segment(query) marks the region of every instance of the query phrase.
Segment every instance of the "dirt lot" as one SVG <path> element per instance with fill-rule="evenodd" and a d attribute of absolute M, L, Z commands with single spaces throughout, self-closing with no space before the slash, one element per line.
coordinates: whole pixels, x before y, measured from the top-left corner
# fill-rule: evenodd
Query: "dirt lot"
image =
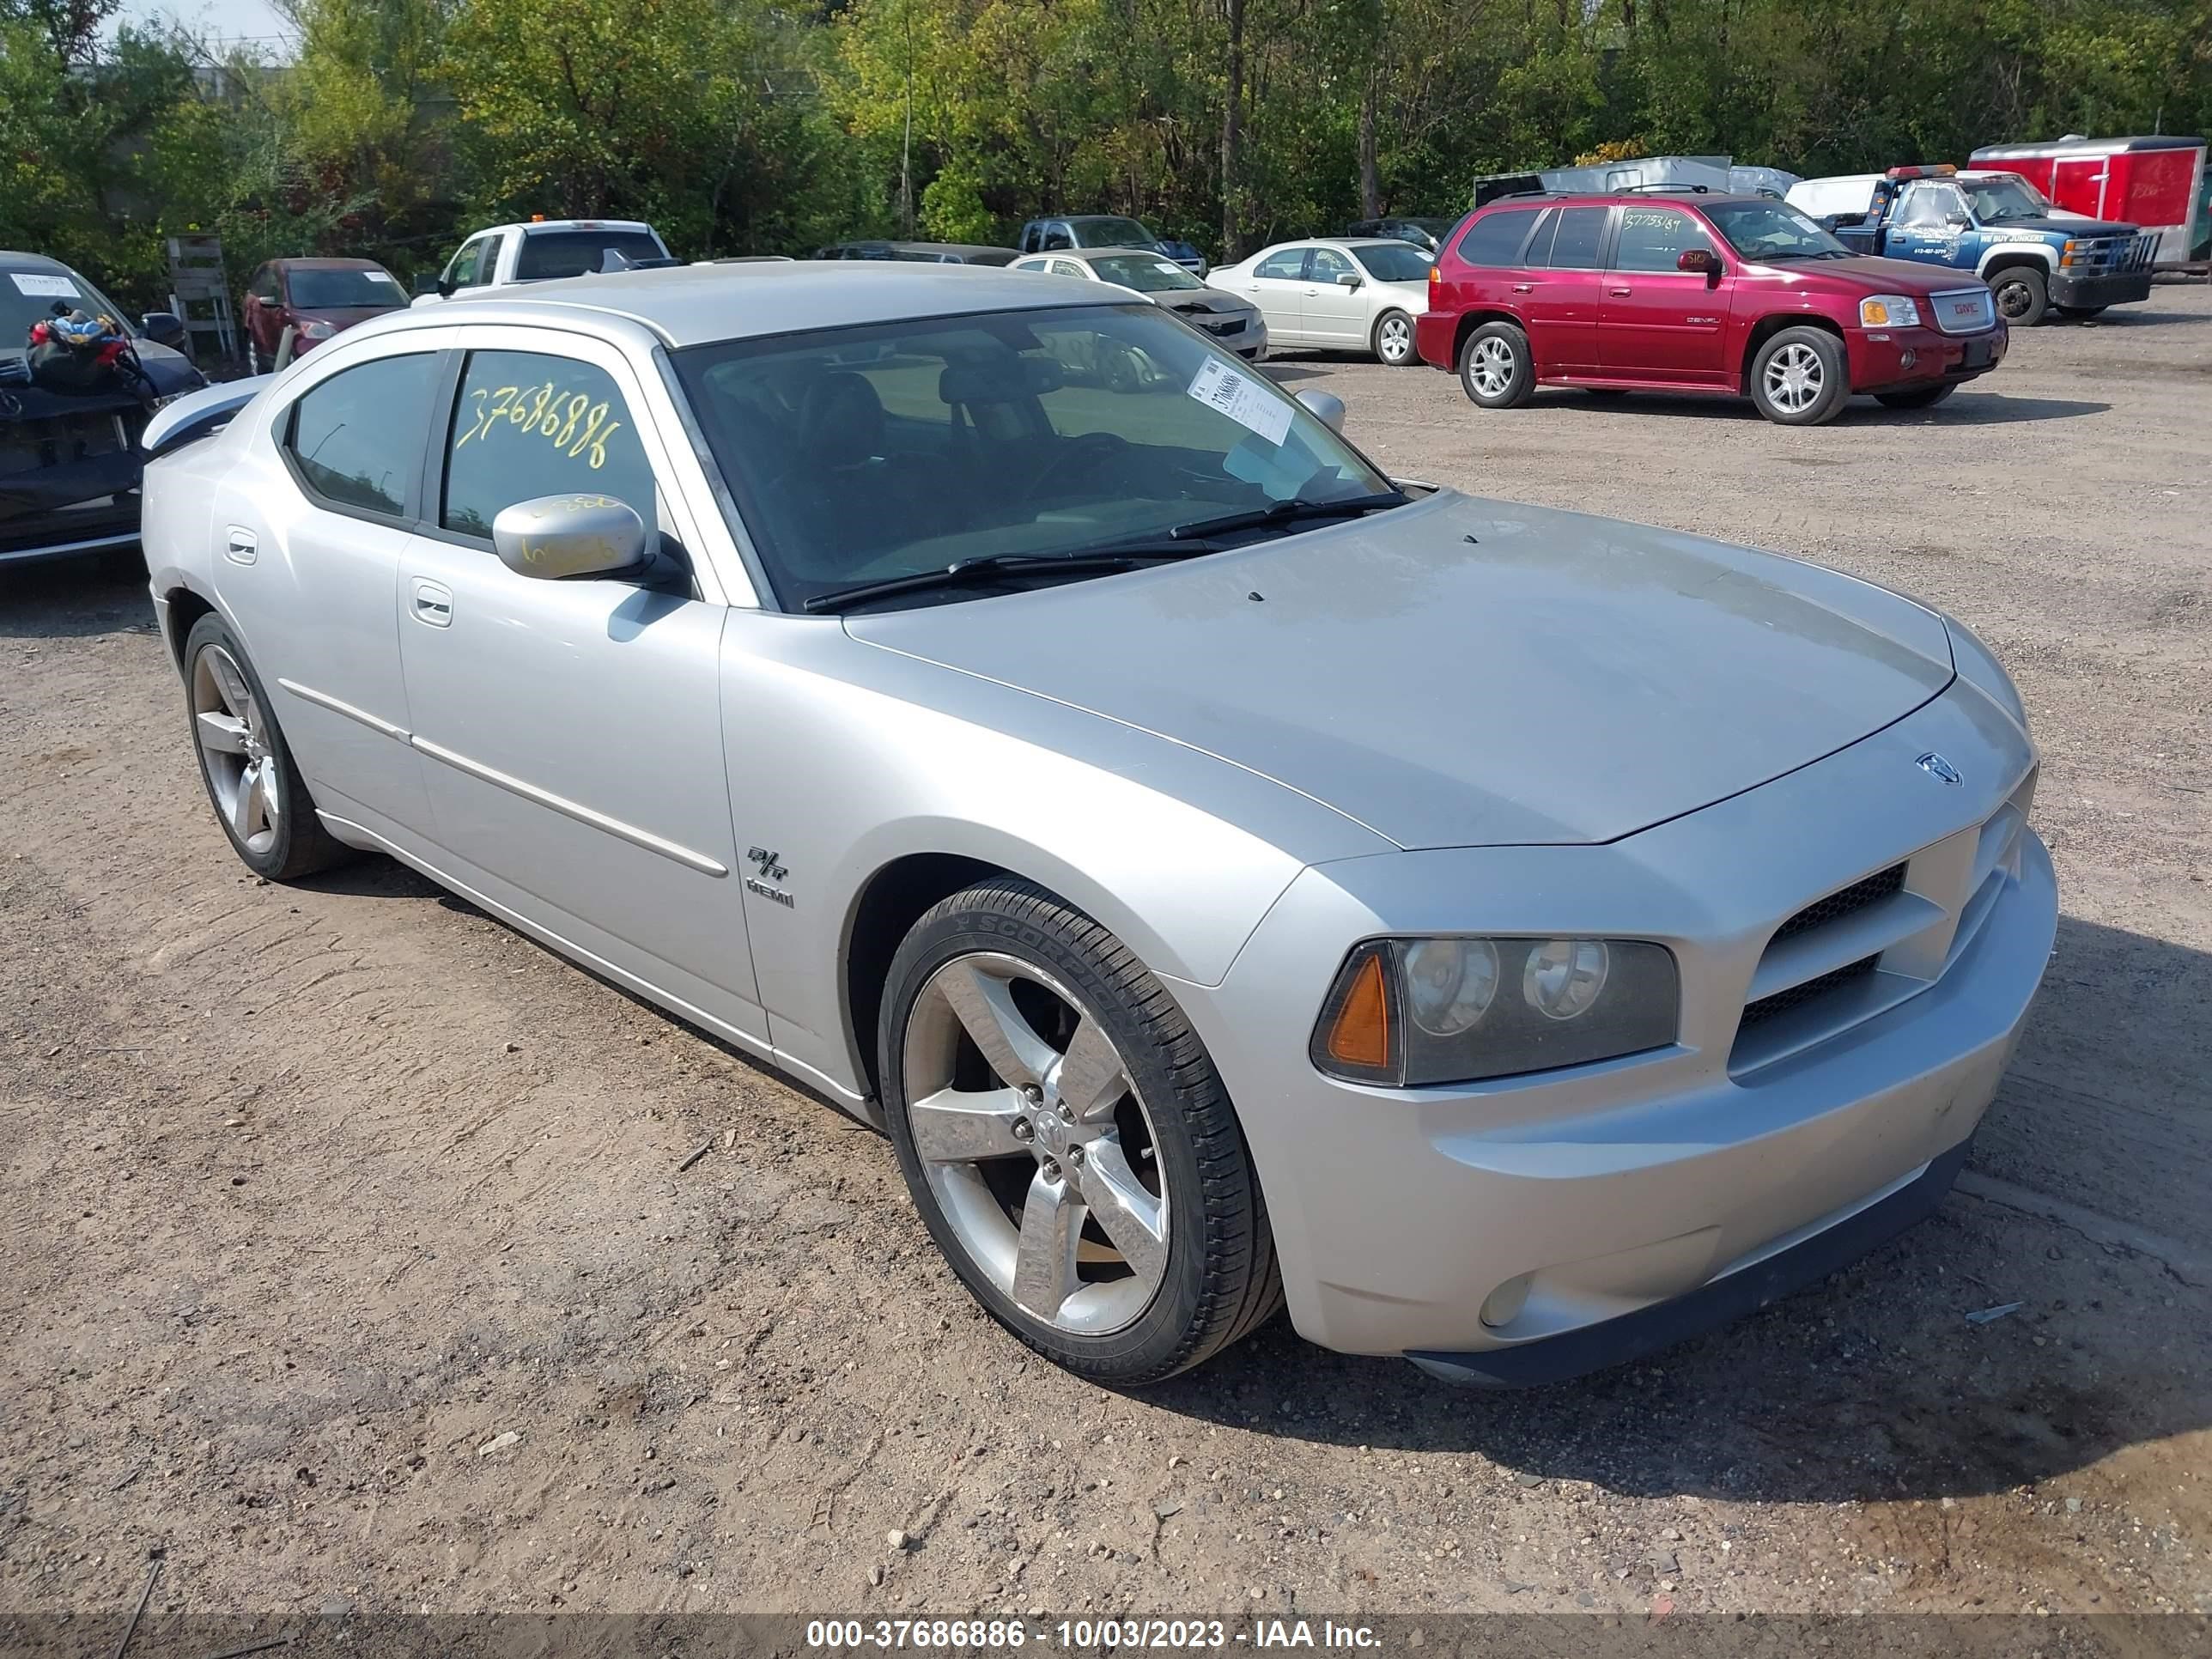
<path fill-rule="evenodd" d="M 192 772 L 174 679 L 129 574 L 90 564 L 0 574 L 0 1612 L 127 1609 L 154 1547 L 167 1552 L 154 1613 L 246 1609 L 1133 1609 L 2212 1611 L 2212 290 L 2196 285 L 2093 325 L 2023 334 L 2002 371 L 1929 414 L 1857 406 L 1826 428 L 1784 431 L 1726 404 L 1549 394 L 1511 414 L 1476 411 L 1449 375 L 1288 357 L 1273 372 L 1345 397 L 1352 433 L 1395 468 L 1484 493 L 1662 523 L 1826 561 L 1939 603 L 1978 629 L 2020 677 L 2047 756 L 2037 815 L 2060 868 L 2065 914 L 2040 1010 L 1982 1134 L 1966 1186 L 1933 1221 L 1820 1290 L 1645 1365 L 1535 1395 L 1477 1395 L 1305 1346 L 1281 1324 L 1200 1374 L 1136 1399 L 1098 1392 L 1033 1362 L 976 1313 L 927 1244 L 884 1144 L 821 1104 L 383 862 L 290 890 L 252 880 L 224 847 Z"/>

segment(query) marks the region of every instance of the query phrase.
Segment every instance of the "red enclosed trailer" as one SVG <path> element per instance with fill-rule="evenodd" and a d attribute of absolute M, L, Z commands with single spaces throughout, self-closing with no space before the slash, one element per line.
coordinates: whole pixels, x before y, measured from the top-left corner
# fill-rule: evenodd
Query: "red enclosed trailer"
<path fill-rule="evenodd" d="M 2096 139 L 2071 137 L 2051 143 L 1984 147 L 1973 151 L 1970 165 L 1978 169 L 2001 169 L 2019 173 L 2062 209 L 2106 222 L 2131 223 L 2158 237 L 2155 263 L 2160 269 L 2185 265 L 2193 258 L 2194 222 L 2204 197 L 2207 141 L 2200 137 L 2142 136 Z"/>

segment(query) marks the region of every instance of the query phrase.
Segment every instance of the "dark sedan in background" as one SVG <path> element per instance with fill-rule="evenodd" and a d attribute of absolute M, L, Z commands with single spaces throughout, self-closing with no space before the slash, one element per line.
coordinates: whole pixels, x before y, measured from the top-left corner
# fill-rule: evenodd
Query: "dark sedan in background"
<path fill-rule="evenodd" d="M 181 323 L 169 313 L 151 313 L 133 328 L 125 313 L 82 275 L 58 261 L 36 254 L 0 251 L 0 565 L 128 546 L 137 539 L 140 514 L 141 433 L 154 408 L 206 382 L 179 347 L 185 338 Z M 107 316 L 129 331 L 143 382 L 118 378 L 112 386 L 77 392 L 55 391 L 32 382 L 27 368 L 29 330 L 54 313 L 57 305 L 94 317 Z"/>

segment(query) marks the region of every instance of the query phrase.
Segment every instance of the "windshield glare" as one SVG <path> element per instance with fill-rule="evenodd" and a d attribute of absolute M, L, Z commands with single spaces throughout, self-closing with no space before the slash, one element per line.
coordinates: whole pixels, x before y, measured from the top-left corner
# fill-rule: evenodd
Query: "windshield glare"
<path fill-rule="evenodd" d="M 0 270 L 0 350 L 21 350 L 26 344 L 29 330 L 35 323 L 55 314 L 53 307 L 58 301 L 67 310 L 78 310 L 92 317 L 108 316 L 127 333 L 136 333 L 133 319 L 79 274 L 72 270 L 30 270 L 10 268 Z"/>
<path fill-rule="evenodd" d="M 1328 501 L 1377 494 L 1389 486 L 1320 421 L 1260 374 L 1151 305 L 1130 303 L 872 325 L 692 348 L 672 356 L 709 448 L 738 497 L 749 533 L 787 605 L 836 590 L 995 555 L 1058 555 L 1162 536 L 1170 527 L 1291 500 Z M 971 587 L 899 597 L 908 605 L 977 598 Z"/>
<path fill-rule="evenodd" d="M 408 302 L 396 279 L 383 270 L 352 268 L 293 269 L 287 283 L 292 306 L 304 310 L 403 307 Z"/>
<path fill-rule="evenodd" d="M 1966 191 L 1978 219 L 1984 222 L 1997 222 L 2046 216 L 2051 204 L 2032 186 L 2018 178 L 1998 179 L 1961 179 L 1957 182 Z"/>
<path fill-rule="evenodd" d="M 1802 211 L 1780 202 L 1761 201 L 1700 203 L 1701 210 L 1734 250 L 1745 259 L 1758 262 L 1849 254 L 1845 246 Z"/>
<path fill-rule="evenodd" d="M 1206 285 L 1181 267 L 1163 258 L 1133 254 L 1096 258 L 1089 261 L 1094 271 L 1102 280 L 1142 292 L 1199 289 Z"/>
<path fill-rule="evenodd" d="M 1395 242 L 1386 246 L 1355 246 L 1349 251 L 1373 279 L 1386 282 L 1425 282 L 1434 261 L 1419 248 L 1411 243 Z"/>

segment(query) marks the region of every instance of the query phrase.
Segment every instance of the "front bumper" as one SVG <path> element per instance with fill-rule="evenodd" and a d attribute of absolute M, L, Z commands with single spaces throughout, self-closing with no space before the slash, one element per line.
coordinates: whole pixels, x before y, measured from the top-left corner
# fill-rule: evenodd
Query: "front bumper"
<path fill-rule="evenodd" d="M 2023 827 L 2009 861 L 1957 907 L 1955 945 L 1936 945 L 1930 980 L 1877 1012 L 1799 1045 L 1747 1049 L 1737 1033 L 1747 989 L 1776 927 L 1812 901 L 1899 860 L 1935 871 L 1978 845 L 1979 829 L 2024 799 L 2034 758 L 2025 735 L 1982 694 L 1960 684 L 1904 720 L 1814 766 L 1608 846 L 1495 848 L 1389 854 L 1310 869 L 1283 895 L 1218 988 L 1176 988 L 1235 1098 L 1266 1192 L 1292 1320 L 1308 1339 L 1345 1352 L 1406 1354 L 1501 1380 L 1574 1375 L 1782 1293 L 1798 1263 L 1823 1273 L 1865 1248 L 1942 1183 L 1993 1095 L 2044 971 L 2056 927 L 2057 894 L 2047 853 Z M 1675 951 L 1682 975 L 1682 1022 L 1674 1047 L 1612 1061 L 1454 1088 L 1393 1090 L 1338 1082 L 1315 1071 L 1303 1052 L 1325 987 L 1354 939 L 1404 932 L 1597 934 L 1656 939 Z M 1950 756 L 1966 782 L 1945 787 L 1913 764 L 1929 750 Z M 1526 1300 L 1486 1325 L 1493 1296 L 1526 1279 Z"/>
<path fill-rule="evenodd" d="M 2106 274 L 2081 274 L 2063 268 L 2052 273 L 2048 283 L 2049 298 L 2057 305 L 2071 308 L 2087 308 L 2148 301 L 2152 287 L 2152 270 L 2147 266 L 2142 270 Z"/>
<path fill-rule="evenodd" d="M 1976 334 L 1955 336 L 1923 327 L 1850 331 L 1846 341 L 1854 393 L 1907 390 L 1942 381 L 1971 380 L 1989 372 L 2002 362 L 2008 348 L 2008 331 L 2001 320 L 1993 327 Z"/>

